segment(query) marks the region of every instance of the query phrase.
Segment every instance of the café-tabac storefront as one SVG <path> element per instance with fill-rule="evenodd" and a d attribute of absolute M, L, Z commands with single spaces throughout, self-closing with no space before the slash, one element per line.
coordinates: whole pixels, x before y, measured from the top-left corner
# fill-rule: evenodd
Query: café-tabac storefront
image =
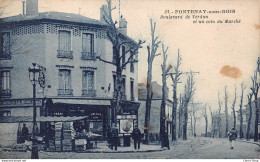
<path fill-rule="evenodd" d="M 83 119 L 85 120 L 78 121 L 79 129 L 83 130 L 83 129 L 87 132 L 92 131 L 90 132 L 102 135 L 105 137 L 108 125 L 111 129 L 112 119 L 111 120 L 112 115 L 112 107 L 115 103 L 115 100 L 111 99 L 97 99 L 75 98 L 48 98 L 44 101 L 44 105 L 41 111 L 41 116 L 64 116 L 62 117 L 71 116 L 88 116 L 88 118 Z M 119 135 L 123 136 L 128 135 L 132 132 L 134 125 L 138 125 L 138 109 L 141 103 L 129 101 L 121 101 L 120 106 L 121 104 L 121 109 L 117 115 L 118 125 L 119 131 Z"/>

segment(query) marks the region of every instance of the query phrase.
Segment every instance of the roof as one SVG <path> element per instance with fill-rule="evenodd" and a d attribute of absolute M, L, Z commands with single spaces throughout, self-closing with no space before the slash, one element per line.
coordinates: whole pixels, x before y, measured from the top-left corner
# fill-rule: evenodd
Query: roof
<path fill-rule="evenodd" d="M 87 118 L 87 116 L 75 117 L 55 117 L 57 116 L 53 117 L 53 116 L 44 117 L 40 116 L 42 117 L 36 117 L 36 121 L 39 122 L 47 122 L 45 121 L 52 122 L 66 122 L 80 120 Z M 10 123 L 27 122 L 31 122 L 33 121 L 33 117 L 31 116 L 4 116 L 0 118 L 0 123 Z"/>
<path fill-rule="evenodd" d="M 40 13 L 36 15 L 26 16 L 28 15 L 20 15 L 3 18 L 2 17 L 2 21 L 6 23 L 11 22 L 31 21 L 40 20 L 48 20 L 63 21 L 71 23 L 71 22 L 85 24 L 91 24 L 95 25 L 106 26 L 106 23 L 99 20 L 94 19 L 77 14 L 71 13 L 56 12 L 50 11 L 52 12 L 46 12 Z"/>

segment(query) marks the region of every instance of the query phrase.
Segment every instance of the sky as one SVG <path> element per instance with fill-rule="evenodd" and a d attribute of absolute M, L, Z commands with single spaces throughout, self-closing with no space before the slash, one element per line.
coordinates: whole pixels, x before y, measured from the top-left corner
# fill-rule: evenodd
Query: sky
<path fill-rule="evenodd" d="M 120 0 L 120 13 L 128 20 L 127 34 L 134 39 L 147 40 L 143 48 L 139 50 L 139 82 L 143 82 L 147 73 L 147 50 L 146 46 L 150 44 L 150 18 L 156 23 L 156 34 L 164 45 L 169 47 L 168 54 L 168 58 L 169 64 L 176 64 L 177 52 L 179 48 L 182 59 L 180 68 L 182 72 L 187 72 L 191 70 L 200 74 L 194 74 L 196 90 L 194 97 L 194 102 L 196 102 L 210 105 L 213 111 L 218 110 L 218 90 L 220 93 L 220 97 L 223 102 L 224 98 L 224 88 L 226 84 L 229 98 L 228 101 L 229 112 L 231 112 L 231 107 L 234 97 L 234 87 L 237 86 L 237 93 L 239 97 L 241 93 L 241 87 L 240 85 L 243 81 L 246 86 L 244 100 L 245 105 L 247 101 L 246 96 L 250 90 L 251 84 L 251 77 L 256 67 L 256 63 L 257 59 L 260 55 L 259 46 L 260 48 L 259 33 L 260 29 L 259 4 L 259 0 L 250 0 L 246 1 L 234 0 L 149 0 Z M 91 18 L 100 19 L 100 7 L 107 2 L 103 0 L 39 0 L 39 12 L 56 11 L 60 12 L 79 13 L 80 7 L 80 14 Z M 0 0 L 0 4 L 5 7 L 4 16 L 10 16 L 22 13 L 22 0 Z M 161 70 L 162 56 L 157 56 L 153 64 L 153 80 L 161 84 Z M 210 11 L 235 10 L 235 13 L 213 13 L 183 14 L 184 10 L 202 10 Z M 114 0 L 112 5 L 116 7 L 113 15 L 114 19 L 118 21 L 119 15 L 119 0 Z M 181 82 L 178 86 L 178 94 L 182 93 L 184 85 L 188 75 L 181 75 Z M 171 16 L 179 16 L 183 15 L 183 19 L 162 19 L 161 15 L 166 16 L 170 14 L 164 14 L 167 10 L 171 11 Z M 218 20 L 240 20 L 240 23 L 217 23 Z M 200 17 L 202 15 L 208 19 L 194 19 L 193 15 Z M 172 84 L 170 78 L 167 81 L 170 88 Z M 236 110 L 239 110 L 239 104 L 237 99 Z M 184 19 L 188 14 L 192 18 Z M 198 23 L 199 20 L 204 20 L 204 23 Z M 210 22 L 215 21 L 215 23 L 206 23 L 206 20 Z M 158 52 L 161 53 L 161 45 Z M 224 103 L 221 108 L 224 110 Z M 192 22 L 197 20 L 196 24 Z"/>

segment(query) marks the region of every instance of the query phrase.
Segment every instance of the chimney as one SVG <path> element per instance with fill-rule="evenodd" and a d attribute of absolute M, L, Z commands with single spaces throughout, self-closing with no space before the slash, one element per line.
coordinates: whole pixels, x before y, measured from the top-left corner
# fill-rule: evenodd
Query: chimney
<path fill-rule="evenodd" d="M 119 21 L 119 30 L 122 34 L 127 35 L 127 22 L 125 18 L 123 18 L 122 14 L 121 17 Z"/>
<path fill-rule="evenodd" d="M 26 0 L 26 14 L 27 16 L 36 15 L 38 14 L 38 0 Z"/>
<path fill-rule="evenodd" d="M 25 15 L 25 1 L 22 1 L 23 9 L 23 15 Z"/>
<path fill-rule="evenodd" d="M 104 22 L 105 22 L 104 17 L 105 16 L 106 18 L 108 16 L 108 9 L 107 5 L 102 5 L 102 7 L 100 9 L 100 20 Z M 106 16 L 106 15 L 107 15 L 107 16 Z"/>

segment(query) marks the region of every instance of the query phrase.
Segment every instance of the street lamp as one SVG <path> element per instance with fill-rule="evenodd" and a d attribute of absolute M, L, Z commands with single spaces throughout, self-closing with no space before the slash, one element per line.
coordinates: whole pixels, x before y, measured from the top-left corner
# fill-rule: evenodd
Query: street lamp
<path fill-rule="evenodd" d="M 36 123 L 36 85 L 38 81 L 40 69 L 39 67 L 36 67 L 36 63 L 32 63 L 33 67 L 31 67 L 27 70 L 29 70 L 29 78 L 33 86 L 33 122 L 32 139 L 32 146 L 31 159 L 39 159 L 38 152 L 38 150 L 37 139 L 35 135 Z"/>

